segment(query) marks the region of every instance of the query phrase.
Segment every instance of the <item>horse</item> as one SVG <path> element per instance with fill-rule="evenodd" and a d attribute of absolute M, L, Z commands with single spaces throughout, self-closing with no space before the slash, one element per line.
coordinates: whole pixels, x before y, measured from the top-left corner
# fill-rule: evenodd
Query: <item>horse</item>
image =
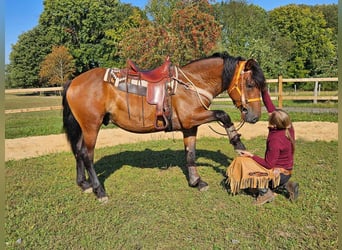
<path fill-rule="evenodd" d="M 76 183 L 85 192 L 93 192 L 98 200 L 106 202 L 108 197 L 97 176 L 94 166 L 94 150 L 98 134 L 102 124 L 107 125 L 111 122 L 124 130 L 135 133 L 150 133 L 162 131 L 181 131 L 183 135 L 188 185 L 202 191 L 207 190 L 209 186 L 198 174 L 196 166 L 196 140 L 197 130 L 200 125 L 216 121 L 220 123 L 226 131 L 229 141 L 233 146 L 235 150 L 243 150 L 245 147 L 229 115 L 221 110 L 210 110 L 209 107 L 216 96 L 223 92 L 227 91 L 234 104 L 240 112 L 242 122 L 256 123 L 261 115 L 261 91 L 266 88 L 266 82 L 263 72 L 256 60 L 239 57 L 234 57 L 225 52 L 194 60 L 181 67 L 172 65 L 168 58 L 163 65 L 153 71 L 141 70 L 132 62 L 124 69 L 94 68 L 79 75 L 64 85 L 62 97 L 63 113 L 63 127 L 68 141 L 76 161 Z M 126 83 L 136 77 L 138 84 Z M 150 102 L 154 98 L 162 100 L 158 102 Z M 117 83 L 118 79 L 123 80 L 123 84 Z M 149 85 L 140 84 L 144 82 Z M 135 76 L 130 78 L 130 74 Z M 155 86 L 165 86 L 160 88 Z"/>

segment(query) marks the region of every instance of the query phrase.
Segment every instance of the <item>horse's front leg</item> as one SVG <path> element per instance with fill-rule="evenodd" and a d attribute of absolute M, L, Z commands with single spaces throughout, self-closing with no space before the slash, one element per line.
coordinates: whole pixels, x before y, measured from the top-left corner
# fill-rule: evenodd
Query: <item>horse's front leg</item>
<path fill-rule="evenodd" d="M 197 167 L 195 162 L 196 158 L 196 140 L 197 130 L 197 126 L 190 129 L 183 131 L 184 140 L 184 144 L 186 157 L 186 165 L 188 172 L 188 180 L 189 186 L 193 187 L 197 187 L 200 191 L 206 191 L 209 187 L 207 183 L 203 181 L 197 171 Z"/>
<path fill-rule="evenodd" d="M 242 142 L 241 143 L 240 137 L 241 135 L 237 133 L 237 131 L 234 125 L 231 120 L 230 116 L 226 113 L 224 111 L 216 110 L 212 112 L 214 112 L 216 119 L 222 123 L 226 131 L 231 144 L 234 146 L 234 149 L 245 150 L 246 148 Z"/>

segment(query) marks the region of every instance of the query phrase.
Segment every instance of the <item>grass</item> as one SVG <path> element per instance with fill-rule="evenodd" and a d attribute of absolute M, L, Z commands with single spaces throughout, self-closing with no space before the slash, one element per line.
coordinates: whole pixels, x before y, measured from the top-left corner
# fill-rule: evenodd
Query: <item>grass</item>
<path fill-rule="evenodd" d="M 42 107 L 55 106 L 61 105 L 62 101 L 62 97 L 60 96 L 42 96 L 34 95 L 6 94 L 5 97 L 5 106 L 4 104 L 5 110 L 15 109 L 26 108 Z"/>
<path fill-rule="evenodd" d="M 5 240 L 7 249 L 251 249 L 337 249 L 337 240 L 338 228 L 337 223 L 338 207 L 336 187 L 337 181 L 337 142 L 307 142 L 298 140 L 296 150 L 296 166 L 292 179 L 300 183 L 300 196 L 296 203 L 289 202 L 284 196 L 278 195 L 274 201 L 259 208 L 252 206 L 252 197 L 243 193 L 233 196 L 228 193 L 223 183 L 225 171 L 235 154 L 226 139 L 200 138 L 197 143 L 197 161 L 200 175 L 210 184 L 210 190 L 204 193 L 188 187 L 185 175 L 183 144 L 181 140 L 170 140 L 149 142 L 105 148 L 96 150 L 96 171 L 105 187 L 110 199 L 106 205 L 99 204 L 94 195 L 82 194 L 75 182 L 75 163 L 71 153 L 53 154 L 37 158 L 6 162 L 6 209 Z M 265 147 L 265 138 L 259 138 L 244 142 L 247 147 L 255 149 L 257 154 L 262 155 Z"/>
<path fill-rule="evenodd" d="M 62 133 L 62 110 L 55 110 L 53 111 L 45 111 L 24 113 L 6 114 L 5 117 L 5 138 L 10 139 L 31 136 L 37 136 Z M 5 95 L 5 109 L 13 109 L 61 105 L 61 96 L 33 96 L 11 95 Z M 338 116 L 334 113 L 322 113 L 294 112 L 289 112 L 293 121 L 324 121 L 337 122 Z M 222 109 L 228 113 L 233 121 L 238 122 L 240 118 L 240 112 L 230 104 L 225 103 L 216 103 L 212 105 L 212 109 Z M 284 102 L 284 108 L 286 111 L 286 107 L 307 107 L 309 104 L 305 103 L 286 101 L 288 102 Z M 332 108 L 330 107 L 337 108 L 337 103 L 323 103 L 313 104 L 311 102 L 309 107 Z M 267 113 L 263 111 L 261 120 L 267 121 Z M 115 127 L 114 125 L 110 125 L 106 128 L 111 128 Z M 278 105 L 276 101 L 274 105 Z"/>

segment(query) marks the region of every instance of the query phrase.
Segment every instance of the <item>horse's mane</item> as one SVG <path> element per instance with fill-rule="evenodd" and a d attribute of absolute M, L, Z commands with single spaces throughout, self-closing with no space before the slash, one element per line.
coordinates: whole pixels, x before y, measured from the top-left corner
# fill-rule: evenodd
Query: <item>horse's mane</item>
<path fill-rule="evenodd" d="M 224 85 L 229 85 L 231 82 L 235 72 L 236 66 L 239 61 L 245 61 L 246 59 L 240 56 L 236 57 L 234 57 L 230 55 L 226 51 L 224 52 L 217 52 L 213 54 L 210 56 L 194 60 L 187 64 L 187 65 L 202 60 L 213 58 L 222 58 L 224 61 L 224 67 L 222 77 L 222 81 Z M 263 90 L 266 86 L 266 81 L 263 73 L 259 65 L 258 63 L 254 64 L 252 70 L 253 72 L 252 76 L 259 89 Z"/>

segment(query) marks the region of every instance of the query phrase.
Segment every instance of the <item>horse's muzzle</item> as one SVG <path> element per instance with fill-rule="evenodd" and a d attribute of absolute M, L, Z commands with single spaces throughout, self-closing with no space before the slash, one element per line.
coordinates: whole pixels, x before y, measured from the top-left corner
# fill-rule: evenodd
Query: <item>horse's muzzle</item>
<path fill-rule="evenodd" d="M 242 119 L 246 122 L 253 124 L 259 121 L 260 115 L 262 114 L 256 114 L 252 111 L 246 108 L 243 108 L 241 112 Z"/>

